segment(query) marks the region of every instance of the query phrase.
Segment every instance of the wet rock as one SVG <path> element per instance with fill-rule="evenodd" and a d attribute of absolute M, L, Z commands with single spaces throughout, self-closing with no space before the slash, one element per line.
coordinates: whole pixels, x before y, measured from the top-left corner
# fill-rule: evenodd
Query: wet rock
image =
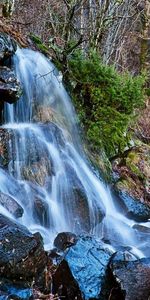
<path fill-rule="evenodd" d="M 116 181 L 114 186 L 115 190 L 119 196 L 119 200 L 118 202 L 120 206 L 123 204 L 123 207 L 126 208 L 126 214 L 138 221 L 146 221 L 150 216 L 150 189 L 149 191 L 150 183 L 150 146 L 145 144 L 140 145 L 142 146 L 134 147 L 133 149 L 129 150 L 124 153 L 122 158 L 116 159 L 113 163 L 113 169 L 116 175 L 117 173 Z"/>
<path fill-rule="evenodd" d="M 21 88 L 19 83 L 13 71 L 12 66 L 12 58 L 17 48 L 17 44 L 16 43 L 11 37 L 6 34 L 1 32 L 0 35 L 0 121 L 2 124 L 3 120 L 3 114 L 2 114 L 4 102 L 13 103 L 19 99 L 21 92 Z"/>
<path fill-rule="evenodd" d="M 113 276 L 118 283 L 122 292 L 123 297 L 118 299 L 120 300 L 148 300 L 150 295 L 150 258 L 143 258 L 138 260 L 125 258 L 126 257 L 116 254 L 112 260 L 110 266 L 111 271 L 113 275 Z"/>
<path fill-rule="evenodd" d="M 79 234 L 81 234 L 81 232 L 85 232 L 89 233 L 89 232 L 95 225 L 96 224 L 101 223 L 105 215 L 105 209 L 102 204 L 98 206 L 93 206 L 94 214 L 94 215 L 91 214 L 92 212 L 91 208 L 89 204 L 88 196 L 89 196 L 80 180 L 72 166 L 65 162 L 65 166 L 66 170 L 68 186 L 69 190 L 68 191 L 68 195 L 67 193 L 63 195 L 63 201 L 68 210 L 70 210 L 69 214 L 71 215 L 70 219 L 71 221 L 70 228 L 72 228 Z M 92 197 L 93 203 L 97 203 L 96 195 L 93 192 L 90 196 Z"/>
<path fill-rule="evenodd" d="M 13 103 L 19 99 L 21 93 L 21 89 L 18 81 L 17 80 L 15 75 L 13 71 L 7 67 L 5 66 L 0 66 L 0 98 L 2 102 L 4 102 Z"/>
<path fill-rule="evenodd" d="M 18 181 L 5 170 L 1 168 L 0 169 L 1 187 L 0 191 L 6 194 L 10 195 L 10 197 L 14 198 L 22 207 L 27 206 L 29 200 L 29 196 L 28 191 L 26 191 L 25 187 L 23 183 L 23 182 Z"/>
<path fill-rule="evenodd" d="M 42 105 L 38 105 L 38 106 L 34 108 L 33 113 L 33 120 L 36 122 L 48 123 L 51 122 L 57 123 L 56 117 L 56 113 L 53 109 L 48 106 Z"/>
<path fill-rule="evenodd" d="M 135 224 L 133 227 L 134 229 L 139 231 L 144 234 L 150 234 L 150 228 L 139 224 Z"/>
<path fill-rule="evenodd" d="M 49 160 L 45 158 L 41 158 L 41 160 L 37 162 L 34 162 L 33 164 L 22 168 L 22 178 L 26 180 L 28 180 L 32 182 L 41 185 L 39 186 L 44 186 L 46 182 L 46 178 L 51 175 L 51 164 Z"/>
<path fill-rule="evenodd" d="M 9 299 L 8 296 L 10 296 L 6 293 L 2 291 L 0 291 L 0 300 L 8 300 Z"/>
<path fill-rule="evenodd" d="M 47 261 L 47 258 L 43 248 L 42 238 L 41 238 L 40 234 L 36 234 L 32 235 L 27 229 L 27 228 L 15 222 L 0 214 L 0 276 L 3 276 L 7 278 L 16 279 L 25 279 L 32 280 L 35 275 L 43 271 Z"/>
<path fill-rule="evenodd" d="M 54 143 L 55 146 L 59 149 L 65 145 L 63 136 L 62 132 L 58 127 L 58 126 L 52 123 L 46 124 L 40 124 L 38 128 L 36 126 L 32 128 L 27 127 L 22 129 L 22 134 L 24 135 L 24 139 L 22 139 L 19 129 L 13 129 L 9 145 L 10 147 L 10 153 L 9 158 L 12 163 L 11 166 L 13 174 L 15 177 L 16 169 L 16 163 L 20 164 L 22 178 L 30 181 L 36 184 L 43 186 L 46 182 L 48 177 L 52 177 L 54 174 L 54 170 L 52 158 L 50 155 L 47 144 L 46 142 L 50 143 Z M 22 160 L 22 149 L 24 146 L 24 155 Z M 41 137 L 43 133 L 43 142 Z M 19 145 L 17 150 L 16 145 Z"/>
<path fill-rule="evenodd" d="M 18 204 L 16 200 L 8 195 L 4 194 L 5 193 L 0 192 L 0 204 L 8 210 L 13 216 L 17 218 L 22 217 L 23 213 L 23 208 Z"/>
<path fill-rule="evenodd" d="M 119 198 L 119 202 L 120 206 L 124 209 L 125 213 L 125 215 L 129 218 L 131 218 L 135 220 L 136 221 L 142 222 L 147 221 L 150 217 L 150 207 L 149 207 L 143 203 L 132 197 L 130 195 L 123 191 L 120 191 L 116 193 Z"/>
<path fill-rule="evenodd" d="M 23 300 L 29 300 L 33 299 L 32 295 L 32 291 L 31 287 L 26 284 L 21 282 L 17 282 L 13 283 L 12 282 L 7 280 L 3 278 L 2 278 L 0 282 L 0 293 L 0 300 L 5 299 L 9 300 L 13 299 Z M 1 298 L 1 297 L 5 297 L 3 298 Z"/>
<path fill-rule="evenodd" d="M 7 167 L 9 162 L 9 156 L 8 152 L 9 146 L 9 142 L 11 135 L 11 131 L 8 130 L 3 128 L 0 128 L 0 166 L 3 167 Z"/>
<path fill-rule="evenodd" d="M 58 149 L 61 149 L 65 147 L 65 143 L 64 132 L 56 123 L 52 122 L 48 122 L 48 123 L 43 124 L 42 123 L 40 127 L 47 141 L 51 143 L 52 142 L 55 144 L 53 145 L 57 145 Z"/>
<path fill-rule="evenodd" d="M 145 226 L 143 226 L 139 224 L 135 224 L 132 228 L 135 230 L 138 244 L 139 249 L 143 252 L 146 257 L 149 257 L 150 255 L 150 251 L 149 247 L 150 243 L 150 228 Z"/>
<path fill-rule="evenodd" d="M 59 290 L 60 285 L 67 295 L 68 299 L 82 299 L 78 295 L 78 288 L 75 290 L 75 286 L 79 288 L 82 294 L 83 299 L 104 299 L 108 299 L 106 293 L 105 289 L 105 285 L 107 280 L 107 266 L 109 262 L 112 252 L 108 249 L 104 248 L 102 243 L 89 236 L 80 237 L 80 238 L 75 245 L 70 248 L 67 254 L 62 262 L 58 268 L 54 277 L 54 281 L 55 289 Z M 74 289 L 75 291 L 74 298 L 69 298 L 68 293 Z M 73 288 L 71 287 L 73 282 Z M 75 294 L 78 298 L 75 298 Z M 63 277 L 63 281 L 61 281 Z"/>
<path fill-rule="evenodd" d="M 53 292 L 58 294 L 61 300 L 61 297 L 67 300 L 83 300 L 82 294 L 80 290 L 79 286 L 77 282 L 73 276 L 67 262 L 63 260 L 59 266 L 56 272 L 53 277 Z"/>
<path fill-rule="evenodd" d="M 39 223 L 43 226 L 48 228 L 50 226 L 49 213 L 49 208 L 48 203 L 47 203 L 43 200 L 38 197 L 37 199 L 37 196 L 34 200 L 34 216 L 36 219 L 38 224 Z"/>
<path fill-rule="evenodd" d="M 59 250 L 63 251 L 67 248 L 72 246 L 76 244 L 78 239 L 76 235 L 70 232 L 62 232 L 58 234 L 54 241 L 54 246 Z"/>
<path fill-rule="evenodd" d="M 13 55 L 16 52 L 17 46 L 16 42 L 8 35 L 5 33 L 0 32 L 0 65 L 5 65 L 9 63 L 10 66 L 10 62 L 9 60 Z"/>
<path fill-rule="evenodd" d="M 126 248 L 125 247 L 129 249 L 132 246 L 128 246 L 126 236 L 126 233 L 131 232 L 130 233 L 130 241 L 135 240 L 135 238 L 134 229 L 132 228 L 126 223 L 120 219 L 116 219 L 115 216 L 106 216 L 102 222 L 102 223 L 97 225 L 96 228 L 96 232 L 98 232 L 100 239 L 106 243 L 112 245 L 113 248 L 119 250 Z M 125 233 L 125 234 L 121 234 L 124 233 Z"/>

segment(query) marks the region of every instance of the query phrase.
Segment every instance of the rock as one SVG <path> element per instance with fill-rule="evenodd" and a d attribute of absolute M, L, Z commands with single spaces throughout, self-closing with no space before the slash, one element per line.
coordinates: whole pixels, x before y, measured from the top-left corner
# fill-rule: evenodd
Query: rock
<path fill-rule="evenodd" d="M 23 213 L 23 208 L 18 204 L 16 200 L 8 195 L 4 194 L 5 193 L 0 192 L 0 204 L 8 210 L 13 216 L 17 218 L 22 217 Z"/>
<path fill-rule="evenodd" d="M 6 65 L 8 63 L 8 59 L 12 57 L 15 52 L 16 52 L 17 46 L 16 42 L 8 35 L 6 33 L 0 32 L 0 65 Z M 9 63 L 10 65 L 10 62 Z"/>
<path fill-rule="evenodd" d="M 3 276 L 7 278 L 16 279 L 32 280 L 35 275 L 43 271 L 47 262 L 47 258 L 43 248 L 42 238 L 41 238 L 40 234 L 36 234 L 32 235 L 27 229 L 27 228 L 15 222 L 0 214 L 0 276 Z"/>
<path fill-rule="evenodd" d="M 38 105 L 35 109 L 34 107 L 33 113 L 34 117 L 33 115 L 33 120 L 36 122 L 40 122 L 45 123 L 54 122 L 54 124 L 56 120 L 55 118 L 56 112 L 52 110 L 53 109 L 48 106 L 42 105 Z"/>
<path fill-rule="evenodd" d="M 143 258 L 138 260 L 132 259 L 128 259 L 123 256 L 124 255 L 120 256 L 119 257 L 117 253 L 112 260 L 110 264 L 110 269 L 112 273 L 114 278 L 119 285 L 123 295 L 123 298 L 118 298 L 121 300 L 148 300 L 150 295 L 150 258 Z M 109 298 L 110 300 L 113 298 Z"/>
<path fill-rule="evenodd" d="M 19 128 L 11 130 L 11 137 L 9 141 L 10 149 L 10 153 L 9 158 L 12 162 L 11 166 L 15 173 L 15 162 L 20 163 L 21 169 L 21 174 L 23 179 L 31 181 L 42 186 L 46 183 L 47 177 L 51 177 L 54 173 L 53 161 L 48 149 L 47 143 L 54 143 L 58 149 L 59 149 L 65 146 L 62 130 L 56 125 L 52 123 L 47 124 L 39 124 L 39 126 L 33 125 L 33 128 L 26 127 L 22 129 L 22 133 L 24 133 L 24 138 L 21 144 L 20 141 L 20 133 Z M 22 147 L 24 144 L 24 158 L 21 162 L 22 154 Z M 16 149 L 16 144 L 20 146 L 19 149 Z M 42 142 L 41 135 L 42 133 L 44 137 Z M 17 152 L 19 157 L 20 161 L 18 161 Z"/>
<path fill-rule="evenodd" d="M 143 234 L 150 234 L 150 228 L 139 224 L 135 224 L 133 227 L 134 229 L 139 231 Z"/>
<path fill-rule="evenodd" d="M 68 189 L 68 194 L 66 193 L 63 200 L 65 204 L 65 205 L 68 209 L 70 206 L 70 200 L 71 202 L 71 207 L 70 211 L 71 219 L 70 217 L 71 222 L 70 227 L 74 229 L 76 233 L 81 234 L 81 232 L 85 232 L 89 233 L 90 230 L 94 228 L 95 224 L 101 223 L 105 215 L 105 209 L 101 203 L 101 206 L 93 207 L 94 213 L 95 214 L 91 215 L 91 211 L 92 211 L 89 204 L 88 196 L 89 196 L 80 180 L 72 166 L 66 161 L 65 164 L 68 185 L 69 191 Z M 93 192 L 92 195 L 93 204 L 97 202 L 96 196 Z"/>
<path fill-rule="evenodd" d="M 51 164 L 49 160 L 45 158 L 41 158 L 40 161 L 35 162 L 32 164 L 28 166 L 23 167 L 22 170 L 21 175 L 22 173 L 22 178 L 24 179 L 40 185 L 40 186 L 44 186 L 46 182 L 46 178 L 51 175 Z"/>
<path fill-rule="evenodd" d="M 5 170 L 1 168 L 0 167 L 0 172 L 1 184 L 0 191 L 3 193 L 8 195 L 17 201 L 23 207 L 28 205 L 29 198 L 29 194 L 26 190 L 24 185 L 23 182 L 21 182 L 17 180 L 12 176 Z"/>
<path fill-rule="evenodd" d="M 104 243 L 109 244 L 116 250 L 120 250 L 128 248 L 129 249 L 131 249 L 132 242 L 134 241 L 135 244 L 136 235 L 135 237 L 135 234 L 134 229 L 129 226 L 129 224 L 118 218 L 112 217 L 114 216 L 106 216 L 102 222 L 103 223 L 99 224 L 96 228 L 96 231 L 99 235 L 100 238 Z"/>
<path fill-rule="evenodd" d="M 119 205 L 124 207 L 128 216 L 133 218 L 138 221 L 146 221 L 150 216 L 150 192 L 149 188 L 150 178 L 150 146 L 145 144 L 141 144 L 140 146 L 137 146 L 132 149 L 125 152 L 122 158 L 116 159 L 113 163 L 113 170 L 116 172 L 117 176 L 114 188 L 116 192 L 119 197 L 118 201 Z"/>
<path fill-rule="evenodd" d="M 7 300 L 11 299 L 25 300 L 29 300 L 33 299 L 32 296 L 32 291 L 31 287 L 26 284 L 20 283 L 22 282 L 12 283 L 12 282 L 7 280 L 3 278 L 0 282 L 0 300 L 2 299 L 4 300 L 9 299 Z M 5 297 L 6 298 L 1 298 L 1 297 Z"/>
<path fill-rule="evenodd" d="M 78 239 L 76 235 L 70 232 L 62 232 L 60 233 L 56 236 L 56 237 L 54 241 L 54 246 L 59 250 L 63 251 L 67 248 L 72 246 L 76 244 Z"/>
<path fill-rule="evenodd" d="M 68 299 L 82 299 L 78 294 L 79 291 L 78 288 L 80 289 L 83 299 L 108 299 L 106 293 L 105 289 L 105 285 L 107 281 L 107 266 L 109 262 L 112 252 L 108 249 L 104 248 L 104 245 L 93 238 L 89 236 L 80 237 L 76 244 L 70 248 L 56 272 L 54 278 L 54 285 L 57 293 L 61 284 L 63 289 L 67 295 Z M 74 298 L 69 297 L 69 293 L 74 290 L 75 291 L 73 296 Z M 75 298 L 75 296 L 78 297 L 80 298 Z"/>
<path fill-rule="evenodd" d="M 5 66 L 0 66 L 0 97 L 1 101 L 11 103 L 13 103 L 19 99 L 21 93 L 21 89 L 18 81 L 17 80 L 15 75 L 13 71 L 7 67 Z"/>
<path fill-rule="evenodd" d="M 11 136 L 11 131 L 8 130 L 3 128 L 0 128 L 0 166 L 3 167 L 7 167 L 9 162 L 9 155 L 8 151 L 9 147 L 9 143 Z"/>
<path fill-rule="evenodd" d="M 80 290 L 79 286 L 77 282 L 73 276 L 68 264 L 64 259 L 59 266 L 56 272 L 53 277 L 53 292 L 58 294 L 61 300 L 61 297 L 67 300 L 84 300 L 84 299 Z"/>
<path fill-rule="evenodd" d="M 64 132 L 56 123 L 52 122 L 47 122 L 49 123 L 41 124 L 40 127 L 46 139 L 49 143 L 53 142 L 56 146 L 57 144 L 58 149 L 65 147 L 65 143 Z"/>
<path fill-rule="evenodd" d="M 125 215 L 129 218 L 131 218 L 135 220 L 135 221 L 142 222 L 148 221 L 148 220 L 150 217 L 150 207 L 149 207 L 143 203 L 132 197 L 127 193 L 123 191 L 119 191 L 118 193 L 117 191 L 117 195 L 119 202 L 118 200 L 120 207 L 122 207 L 124 209 Z"/>
<path fill-rule="evenodd" d="M 34 200 L 34 215 L 37 221 L 37 223 L 41 223 L 39 224 L 45 227 L 49 228 L 50 224 L 49 215 L 49 208 L 48 203 L 47 203 L 43 200 L 38 197 L 37 199 L 37 196 Z"/>
<path fill-rule="evenodd" d="M 143 252 L 146 257 L 149 257 L 150 255 L 150 251 L 149 247 L 150 243 L 150 228 L 145 226 L 143 226 L 139 224 L 135 224 L 132 228 L 135 230 L 137 239 L 138 248 Z"/>
<path fill-rule="evenodd" d="M 2 124 L 3 120 L 3 114 L 2 114 L 4 102 L 13 103 L 19 99 L 21 92 L 21 88 L 19 83 L 13 71 L 12 66 L 12 57 L 16 51 L 17 47 L 17 45 L 15 41 L 11 38 L 7 34 L 0 32 L 0 101 L 0 121 Z"/>
<path fill-rule="evenodd" d="M 28 128 L 24 128 L 24 139 L 23 141 L 20 139 L 20 133 L 19 129 L 0 128 L 0 150 L 1 154 L 0 158 L 0 162 L 2 166 L 10 167 L 10 169 L 14 176 L 16 176 L 16 164 L 19 163 L 20 165 L 22 178 L 33 182 L 42 186 L 44 185 L 48 175 L 49 177 L 53 172 L 53 167 L 51 164 L 51 159 L 48 152 L 47 148 L 44 142 L 39 141 L 37 134 L 34 130 Z M 24 152 L 24 160 L 22 160 L 22 144 L 24 140 L 25 147 Z M 46 126 L 44 129 L 45 133 L 47 128 L 51 131 L 50 126 Z M 39 126 L 39 131 L 42 130 L 44 125 Z M 18 145 L 19 149 L 16 148 L 16 145 Z M 51 139 L 51 134 L 50 137 Z"/>

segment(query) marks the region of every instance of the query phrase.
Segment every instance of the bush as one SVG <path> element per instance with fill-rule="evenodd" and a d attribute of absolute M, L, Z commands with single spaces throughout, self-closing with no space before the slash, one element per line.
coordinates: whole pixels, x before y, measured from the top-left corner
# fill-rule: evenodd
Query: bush
<path fill-rule="evenodd" d="M 99 57 L 96 53 L 92 52 L 86 57 L 79 51 L 69 58 L 68 66 L 69 66 L 70 79 L 72 83 L 71 87 L 71 91 L 80 120 L 86 131 L 88 141 L 90 142 L 92 148 L 98 150 L 101 146 L 105 149 L 107 156 L 111 157 L 122 152 L 129 142 L 130 137 L 128 129 L 130 122 L 134 119 L 136 115 L 135 111 L 144 105 L 144 89 L 145 77 L 144 75 L 133 77 L 128 73 L 120 74 L 111 66 L 104 65 Z"/>

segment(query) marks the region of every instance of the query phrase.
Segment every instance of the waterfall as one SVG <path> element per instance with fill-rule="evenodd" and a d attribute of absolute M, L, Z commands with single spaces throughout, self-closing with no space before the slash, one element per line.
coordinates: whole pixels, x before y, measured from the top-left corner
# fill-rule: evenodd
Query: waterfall
<path fill-rule="evenodd" d="M 35 232 L 39 231 L 43 237 L 46 250 L 51 248 L 53 243 L 54 238 L 59 232 L 66 231 L 71 231 L 78 234 L 85 233 L 90 233 L 95 235 L 107 244 L 108 240 L 114 250 L 126 246 L 130 247 L 132 252 L 140 257 L 144 256 L 149 241 L 141 241 L 135 230 L 132 227 L 135 222 L 126 218 L 117 209 L 112 197 L 108 186 L 94 174 L 90 165 L 84 154 L 78 132 L 76 117 L 75 112 L 70 99 L 62 83 L 61 75 L 50 61 L 41 54 L 27 49 L 18 49 L 14 57 L 14 64 L 18 80 L 20 81 L 23 91 L 18 102 L 12 105 L 8 104 L 5 107 L 4 118 L 6 123 L 1 127 L 7 132 L 9 132 L 8 166 L 4 169 L 0 169 L 1 182 L 0 183 L 0 191 L 14 198 L 24 208 L 24 214 L 17 221 L 28 227 L 31 232 Z M 10 217 L 14 218 L 12 215 L 0 206 L 2 213 Z"/>

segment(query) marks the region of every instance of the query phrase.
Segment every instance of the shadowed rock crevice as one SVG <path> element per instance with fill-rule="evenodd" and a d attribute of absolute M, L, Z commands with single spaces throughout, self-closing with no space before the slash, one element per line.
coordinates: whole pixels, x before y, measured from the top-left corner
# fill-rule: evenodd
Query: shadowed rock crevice
<path fill-rule="evenodd" d="M 16 42 L 7 35 L 7 34 L 0 32 L 0 121 L 2 124 L 2 113 L 4 105 L 5 102 L 9 103 L 13 103 L 17 101 L 19 98 L 21 94 L 21 88 L 19 83 L 16 77 L 15 73 L 13 69 L 13 56 L 17 48 L 17 46 Z"/>

